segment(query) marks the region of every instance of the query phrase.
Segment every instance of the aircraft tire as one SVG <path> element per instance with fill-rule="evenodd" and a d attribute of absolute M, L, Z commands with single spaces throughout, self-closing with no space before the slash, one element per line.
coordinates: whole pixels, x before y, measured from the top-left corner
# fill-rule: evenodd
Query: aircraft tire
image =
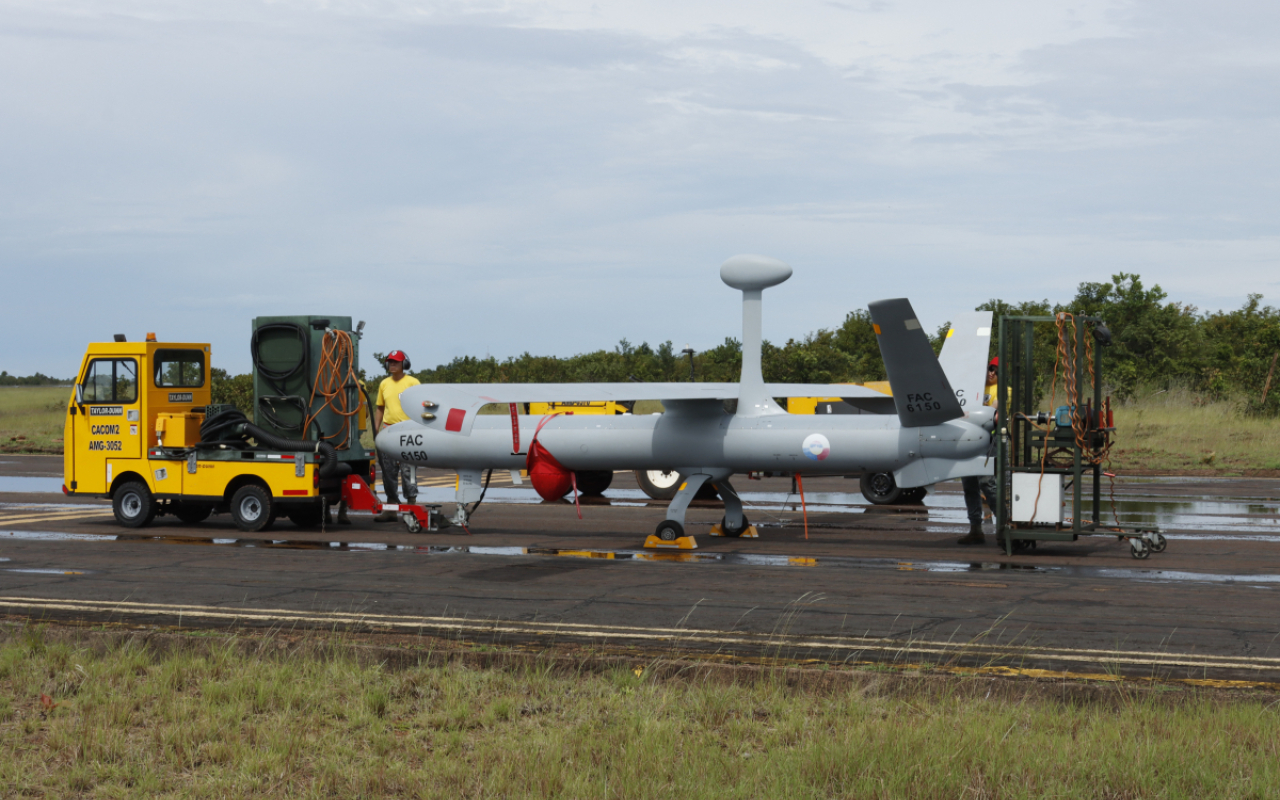
<path fill-rule="evenodd" d="M 727 516 L 723 516 L 721 522 L 721 529 L 725 537 L 735 538 L 739 537 L 749 528 L 751 524 L 744 514 L 742 527 L 736 529 L 731 529 L 727 522 Z"/>
<path fill-rule="evenodd" d="M 865 498 L 873 504 L 882 505 L 902 502 L 905 491 L 897 485 L 891 473 L 880 472 L 882 473 L 865 473 L 860 479 L 860 488 Z"/>
<path fill-rule="evenodd" d="M 649 497 L 656 500 L 670 500 L 674 498 L 682 481 L 682 477 L 678 472 L 659 470 L 636 470 L 634 474 L 641 490 Z"/>
<path fill-rule="evenodd" d="M 576 484 L 580 493 L 587 496 L 595 496 L 602 495 L 611 485 L 614 473 L 610 470 L 591 470 L 589 471 L 575 471 L 575 478 Z"/>
<path fill-rule="evenodd" d="M 684 480 L 684 474 L 675 471 L 653 470 L 636 470 L 635 474 L 637 482 L 641 489 L 649 497 L 656 500 L 670 500 L 674 498 Z M 719 495 L 710 481 L 706 481 L 699 488 L 694 498 L 699 500 L 717 499 Z"/>
<path fill-rule="evenodd" d="M 674 541 L 683 536 L 685 531 L 680 523 L 673 520 L 665 520 L 656 527 L 656 534 L 659 539 L 663 541 Z"/>

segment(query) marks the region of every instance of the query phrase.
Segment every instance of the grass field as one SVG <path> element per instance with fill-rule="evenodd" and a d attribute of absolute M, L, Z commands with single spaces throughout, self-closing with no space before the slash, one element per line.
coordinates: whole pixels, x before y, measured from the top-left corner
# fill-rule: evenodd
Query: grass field
<path fill-rule="evenodd" d="M 0 387 L 0 452 L 51 453 L 61 453 L 65 408 L 71 391 L 71 387 Z"/>
<path fill-rule="evenodd" d="M 1062 684 L 1000 684 L 972 679 L 932 682 L 866 673 L 861 681 L 817 683 L 798 689 L 778 671 L 716 678 L 692 672 L 655 679 L 657 663 L 600 670 L 526 661 L 522 666 L 470 668 L 457 663 L 392 668 L 342 645 L 204 634 L 157 651 L 133 639 L 90 639 L 87 632 L 12 626 L 0 641 L 0 783 L 9 797 L 380 797 L 694 798 L 825 797 L 1280 797 L 1280 714 L 1273 696 L 1230 697 L 1184 689 L 1143 693 L 1130 687 L 1101 687 L 1085 696 Z"/>
<path fill-rule="evenodd" d="M 1239 474 L 1254 470 L 1280 471 L 1280 420 L 1242 415 L 1236 404 L 1227 401 L 1207 402 L 1182 389 L 1145 395 L 1118 407 L 1116 414 L 1117 442 L 1112 452 L 1114 465 L 1121 470 L 1141 470 L 1157 472 L 1204 471 L 1222 475 Z"/>

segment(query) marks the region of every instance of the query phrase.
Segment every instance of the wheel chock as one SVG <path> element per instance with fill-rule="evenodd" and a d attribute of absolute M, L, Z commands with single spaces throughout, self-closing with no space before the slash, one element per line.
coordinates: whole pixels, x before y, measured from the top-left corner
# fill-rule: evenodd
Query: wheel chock
<path fill-rule="evenodd" d="M 688 550 L 697 549 L 696 539 L 692 536 L 685 536 L 679 537 L 674 540 L 662 540 L 656 535 L 649 535 L 643 546 L 646 549 L 669 549 Z"/>
<path fill-rule="evenodd" d="M 754 525 L 750 525 L 736 538 L 759 538 L 758 531 Z M 710 535 L 714 537 L 724 537 L 726 536 L 721 525 L 717 523 L 711 526 Z"/>

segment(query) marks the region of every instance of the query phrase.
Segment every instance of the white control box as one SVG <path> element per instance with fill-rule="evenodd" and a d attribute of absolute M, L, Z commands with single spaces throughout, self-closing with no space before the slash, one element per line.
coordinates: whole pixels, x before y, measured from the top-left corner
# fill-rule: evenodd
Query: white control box
<path fill-rule="evenodd" d="M 1064 518 L 1063 511 L 1063 489 L 1065 476 L 1059 474 L 1019 473 L 1012 473 L 1012 508 L 1011 517 L 1014 522 L 1056 523 L 1061 524 Z M 1037 491 L 1039 491 L 1039 498 L 1037 503 Z"/>

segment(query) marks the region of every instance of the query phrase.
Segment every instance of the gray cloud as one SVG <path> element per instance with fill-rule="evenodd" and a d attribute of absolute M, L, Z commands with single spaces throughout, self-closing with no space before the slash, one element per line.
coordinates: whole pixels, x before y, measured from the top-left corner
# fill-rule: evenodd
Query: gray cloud
<path fill-rule="evenodd" d="M 1268 6 L 1206 16 L 1193 5 L 1124 5 L 1107 36 L 1063 33 L 1008 54 L 866 50 L 858 11 L 839 64 L 800 37 L 725 25 L 683 28 L 662 36 L 623 26 L 560 26 L 504 11 L 468 14 L 467 7 L 261 5 L 5 4 L 0 19 L 0 260 L 17 337 L 2 365 L 11 372 L 71 373 L 85 341 L 119 330 L 214 342 L 217 363 L 246 370 L 249 318 L 260 313 L 348 314 L 370 320 L 366 350 L 410 349 L 419 365 L 463 354 L 568 353 L 644 339 L 707 347 L 738 331 L 737 301 L 715 278 L 718 262 L 737 252 L 765 252 L 793 262 L 797 276 L 767 298 L 766 335 L 776 340 L 839 324 L 846 312 L 879 297 L 909 295 L 931 325 L 988 298 L 1065 297 L 1078 282 L 1133 270 L 1201 307 L 1235 306 L 1251 291 L 1277 294 L 1274 123 L 1275 70 L 1266 46 L 1280 26 Z M 915 24 L 903 9 L 880 3 L 873 14 Z"/>

